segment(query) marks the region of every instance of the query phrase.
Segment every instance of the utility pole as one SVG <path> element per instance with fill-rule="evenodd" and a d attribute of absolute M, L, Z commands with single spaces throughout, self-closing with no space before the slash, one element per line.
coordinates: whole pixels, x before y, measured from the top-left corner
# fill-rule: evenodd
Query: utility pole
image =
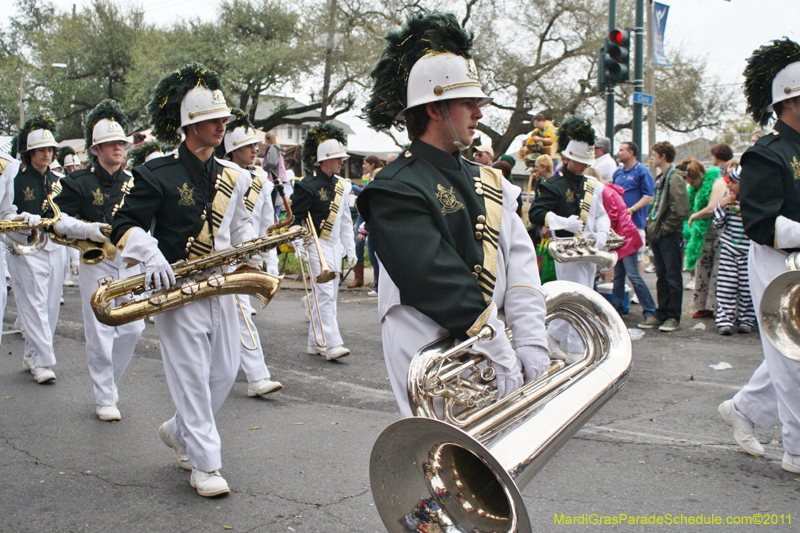
<path fill-rule="evenodd" d="M 635 92 L 643 92 L 643 81 L 644 43 L 644 0 L 636 0 L 635 21 L 635 61 L 634 76 Z M 633 142 L 642 147 L 642 105 L 638 103 L 633 103 L 633 122 L 632 126 L 633 134 Z"/>
<path fill-rule="evenodd" d="M 334 45 L 336 13 L 336 0 L 329 0 L 329 22 L 328 26 L 329 30 L 327 37 L 325 60 L 324 79 L 322 93 L 322 103 L 320 115 L 320 123 L 325 123 L 327 116 L 327 110 L 329 103 L 329 96 L 332 61 L 332 57 Z"/>
<path fill-rule="evenodd" d="M 615 85 L 610 84 L 605 87 L 606 93 L 606 136 L 611 140 L 611 153 L 614 154 L 614 142 L 615 128 L 614 117 L 615 95 Z M 608 29 L 609 33 L 616 29 L 616 0 L 609 0 Z M 599 64 L 597 69 L 603 69 L 605 65 Z"/>
<path fill-rule="evenodd" d="M 653 96 L 653 104 L 649 107 L 648 114 L 648 145 L 651 146 L 656 143 L 656 129 L 657 103 L 655 81 L 654 48 L 654 42 L 655 40 L 653 20 L 654 12 L 653 0 L 648 0 L 647 21 L 647 34 L 648 38 L 647 55 L 648 74 L 647 79 L 647 93 Z M 644 152 L 644 147 L 640 147 L 642 152 Z M 654 170 L 651 163 L 651 171 Z"/>

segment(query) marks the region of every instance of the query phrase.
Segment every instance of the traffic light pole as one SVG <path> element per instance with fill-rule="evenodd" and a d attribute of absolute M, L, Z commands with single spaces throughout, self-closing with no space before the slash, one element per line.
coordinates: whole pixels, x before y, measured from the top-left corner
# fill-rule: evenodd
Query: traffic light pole
<path fill-rule="evenodd" d="M 615 134 L 614 127 L 615 87 L 612 83 L 605 87 L 606 93 L 606 137 L 610 139 L 611 143 L 611 153 L 614 154 L 614 138 Z M 609 33 L 616 29 L 616 0 L 609 0 L 608 29 Z M 604 68 L 601 64 L 598 68 Z"/>
<path fill-rule="evenodd" d="M 644 0 L 636 0 L 635 17 L 635 61 L 634 74 L 635 92 L 643 92 L 644 33 Z M 632 141 L 642 150 L 642 105 L 634 102 L 633 107 Z"/>

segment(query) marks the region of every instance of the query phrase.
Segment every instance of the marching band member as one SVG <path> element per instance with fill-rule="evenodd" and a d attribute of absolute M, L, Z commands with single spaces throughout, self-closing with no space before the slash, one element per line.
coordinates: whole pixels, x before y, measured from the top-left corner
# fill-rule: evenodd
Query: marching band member
<path fill-rule="evenodd" d="M 219 75 L 194 62 L 168 75 L 159 82 L 147 108 L 154 135 L 161 142 L 178 144 L 182 133 L 186 136 L 175 154 L 153 159 L 133 169 L 133 181 L 114 217 L 111 241 L 116 244 L 123 260 L 128 263 L 145 263 L 145 286 L 159 290 L 173 286 L 176 282 L 171 263 L 184 259 L 193 259 L 255 238 L 252 220 L 244 205 L 244 195 L 250 185 L 250 175 L 230 162 L 213 158 L 213 150 L 222 142 L 226 124 L 233 119 L 221 89 Z M 228 484 L 218 471 L 221 466 L 221 443 L 214 416 L 231 390 L 240 364 L 238 311 L 233 294 L 199 300 L 155 316 L 167 382 L 176 410 L 176 414 L 159 428 L 159 435 L 166 445 L 172 448 L 181 467 L 192 470 L 190 484 L 203 496 L 209 497 L 229 492 Z M 261 256 L 252 256 L 247 263 L 256 268 L 262 261 Z"/>
<path fill-rule="evenodd" d="M 558 132 L 558 143 L 561 154 L 568 161 L 556 175 L 542 182 L 529 211 L 530 223 L 547 227 L 556 237 L 569 238 L 580 236 L 594 240 L 596 249 L 604 249 L 610 230 L 610 221 L 604 207 L 602 197 L 603 184 L 598 180 L 583 175 L 584 171 L 594 162 L 594 149 L 595 133 L 589 121 L 583 117 L 571 116 L 564 120 Z M 584 347 L 576 331 L 563 320 L 555 319 L 548 326 L 548 340 L 551 352 L 557 358 L 566 359 L 570 362 L 582 357 Z M 597 266 L 589 262 L 571 262 L 563 263 L 555 261 L 557 280 L 572 281 L 593 289 Z"/>
<path fill-rule="evenodd" d="M 370 228 L 381 270 L 381 286 L 378 297 L 384 354 L 390 380 L 402 417 L 411 417 L 406 382 L 409 365 L 417 350 L 449 333 L 462 340 L 476 334 L 487 323 L 498 332 L 493 339 L 476 343 L 472 349 L 487 355 L 497 374 L 497 390 L 503 397 L 523 385 L 523 371 L 527 380 L 537 379 L 547 368 L 548 354 L 544 321 L 546 310 L 545 299 L 537 271 L 535 251 L 519 216 L 515 215 L 520 189 L 503 178 L 499 171 L 469 162 L 459 152 L 471 144 L 483 107 L 492 100 L 483 93 L 471 53 L 472 39 L 451 14 L 433 13 L 412 16 L 400 30 L 389 34 L 383 56 L 373 72 L 372 96 L 364 111 L 373 129 L 382 130 L 405 123 L 413 143 L 399 159 L 387 165 L 361 193 L 356 204 Z M 504 333 L 507 324 L 513 331 L 513 344 Z"/>
<path fill-rule="evenodd" d="M 275 222 L 275 212 L 272 200 L 273 183 L 265 173 L 254 165 L 260 142 L 246 114 L 237 107 L 230 111 L 238 118 L 228 124 L 223 143 L 217 149 L 217 155 L 231 161 L 249 172 L 252 178 L 251 185 L 245 195 L 244 204 L 253 217 L 254 228 L 256 235 L 263 235 L 269 226 Z M 252 320 L 252 308 L 249 297 L 239 296 L 240 313 L 238 315 L 241 341 L 240 346 L 241 364 L 248 381 L 247 396 L 256 397 L 279 391 L 283 387 L 280 382 L 271 380 L 271 375 L 265 363 L 263 350 L 258 332 Z M 266 271 L 275 276 L 279 275 L 277 251 L 273 249 L 267 254 Z M 254 344 L 251 348 L 245 347 L 246 339 L 252 338 Z"/>
<path fill-rule="evenodd" d="M 342 258 L 347 257 L 348 265 L 356 265 L 355 247 L 351 216 L 347 201 L 351 188 L 350 182 L 337 175 L 348 156 L 344 147 L 344 132 L 332 124 L 323 124 L 311 128 L 306 136 L 303 149 L 303 165 L 307 175 L 295 185 L 292 208 L 296 224 L 301 224 L 310 214 L 316 229 L 324 257 L 330 269 L 337 274 L 337 278 L 329 282 L 315 284 L 316 299 L 319 303 L 319 313 L 311 313 L 313 322 L 309 325 L 307 353 L 324 355 L 329 361 L 349 355 L 350 351 L 345 347 L 338 327 L 337 316 L 338 278 L 341 274 Z M 307 248 L 312 273 L 315 277 L 320 274 L 320 263 L 316 248 L 313 244 Z M 319 348 L 315 340 L 314 327 L 319 330 L 319 314 L 322 318 L 322 325 L 328 348 Z M 298 242 L 295 249 L 302 248 L 302 244 Z"/>
<path fill-rule="evenodd" d="M 748 111 L 760 126 L 766 126 L 774 113 L 778 116 L 772 132 L 762 137 L 742 155 L 740 181 L 742 223 L 747 235 L 751 240 L 748 265 L 751 294 L 755 310 L 759 309 L 765 289 L 774 278 L 786 271 L 787 252 L 800 250 L 800 152 L 800 45 L 788 39 L 781 39 L 761 47 L 749 58 L 744 74 Z M 735 440 L 745 452 L 754 456 L 763 456 L 765 450 L 754 434 L 754 423 L 768 429 L 778 418 L 782 424 L 783 470 L 800 474 L 800 362 L 784 357 L 769 342 L 759 313 L 758 320 L 764 359 L 748 382 L 733 398 L 719 405 L 718 410 L 724 422 L 733 427 Z"/>
<path fill-rule="evenodd" d="M 122 162 L 130 145 L 123 129 L 128 120 L 118 103 L 112 100 L 104 100 L 87 116 L 85 129 L 86 143 L 94 161 L 90 168 L 74 171 L 57 184 L 53 200 L 62 212 L 62 218 L 54 227 L 55 232 L 70 239 L 89 240 L 101 245 L 110 241 L 100 230 L 110 224 L 116 207 L 121 204 L 125 190 L 130 186 L 131 174 L 122 169 Z M 116 280 L 141 273 L 140 265 L 129 270 L 113 246 L 103 246 L 108 256 L 100 263 L 82 265 L 79 272 L 79 282 L 82 305 L 88 367 L 93 384 L 96 407 L 95 412 L 100 420 L 109 421 L 120 420 L 121 415 L 117 405 L 117 386 L 130 362 L 137 343 L 145 327 L 143 319 L 115 327 L 102 324 L 96 319 L 90 303 L 91 297 L 98 286 L 98 280 L 109 277 Z M 128 301 L 131 297 L 120 298 L 116 305 Z"/>
<path fill-rule="evenodd" d="M 7 254 L 9 269 L 15 289 L 15 300 L 25 335 L 25 346 L 23 367 L 30 370 L 37 382 L 44 383 L 55 380 L 56 376 L 50 367 L 57 363 L 53 345 L 53 338 L 58 318 L 67 252 L 62 246 L 49 242 L 37 253 L 29 255 Z M 47 199 L 58 180 L 49 168 L 58 145 L 54 137 L 55 120 L 37 115 L 26 121 L 12 146 L 12 151 L 21 154 L 25 169 L 18 173 L 14 181 L 13 200 L 16 207 L 31 225 L 36 225 L 48 207 Z M 11 236 L 19 242 L 24 242 L 25 237 Z"/>
<path fill-rule="evenodd" d="M 18 160 L 10 155 L 0 151 L 0 218 L 6 220 L 14 217 L 16 213 L 16 208 L 13 203 L 14 197 L 14 179 L 19 171 L 20 164 Z M 6 271 L 6 253 L 5 249 L 0 249 L 0 287 L 0 343 L 2 343 L 3 321 L 7 300 L 8 290 L 5 273 Z"/>

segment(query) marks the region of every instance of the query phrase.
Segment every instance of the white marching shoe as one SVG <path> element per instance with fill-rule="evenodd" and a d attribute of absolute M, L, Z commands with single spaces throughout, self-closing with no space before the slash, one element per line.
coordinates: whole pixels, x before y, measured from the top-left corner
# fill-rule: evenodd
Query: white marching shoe
<path fill-rule="evenodd" d="M 32 356 L 26 354 L 23 358 L 23 370 L 30 371 L 33 375 L 34 369 L 34 365 Z"/>
<path fill-rule="evenodd" d="M 275 392 L 283 388 L 283 385 L 279 382 L 270 380 L 268 377 L 248 384 L 247 396 L 252 397 L 261 396 Z"/>
<path fill-rule="evenodd" d="M 734 429 L 734 439 L 745 452 L 751 455 L 758 457 L 763 456 L 765 452 L 764 448 L 756 438 L 754 434 L 754 424 L 737 410 L 732 399 L 719 404 L 718 411 L 723 421 Z"/>
<path fill-rule="evenodd" d="M 96 414 L 100 420 L 107 421 L 116 421 L 121 420 L 121 414 L 118 408 L 114 405 L 97 405 L 95 410 Z"/>
<path fill-rule="evenodd" d="M 196 469 L 192 469 L 192 473 L 190 479 L 190 485 L 197 490 L 198 494 L 205 497 L 212 497 L 229 493 L 230 490 L 226 480 L 220 475 L 219 471 L 208 472 Z"/>
<path fill-rule="evenodd" d="M 783 470 L 793 473 L 800 474 L 800 455 L 792 455 L 785 451 L 782 461 L 782 466 Z"/>
<path fill-rule="evenodd" d="M 176 459 L 177 463 L 184 469 L 189 470 L 193 470 L 189 460 L 185 445 L 179 442 L 171 427 L 171 423 L 169 419 L 161 425 L 158 431 L 159 436 L 166 445 L 175 451 Z"/>
<path fill-rule="evenodd" d="M 36 381 L 41 384 L 53 381 L 57 378 L 55 374 L 49 367 L 35 367 L 32 372 Z"/>
<path fill-rule="evenodd" d="M 325 356 L 327 351 L 326 349 L 327 348 L 315 346 L 307 346 L 307 348 L 306 353 L 310 355 L 321 355 Z"/>
<path fill-rule="evenodd" d="M 327 361 L 335 360 L 348 355 L 352 352 L 348 349 L 342 345 L 327 349 L 325 356 Z"/>

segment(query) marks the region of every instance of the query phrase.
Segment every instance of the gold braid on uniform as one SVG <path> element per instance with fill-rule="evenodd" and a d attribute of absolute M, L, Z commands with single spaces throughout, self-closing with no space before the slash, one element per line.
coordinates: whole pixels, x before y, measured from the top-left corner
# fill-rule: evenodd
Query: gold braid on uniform
<path fill-rule="evenodd" d="M 329 240 L 339 208 L 341 203 L 344 190 L 344 181 L 338 178 L 335 187 L 335 196 L 330 205 L 330 209 L 328 217 L 323 221 L 319 235 L 320 240 L 321 239 Z"/>
<path fill-rule="evenodd" d="M 483 263 L 476 279 L 487 302 L 492 299 L 496 282 L 498 251 L 503 204 L 502 187 L 502 174 L 499 170 L 488 167 L 480 167 L 481 188 L 486 212 L 486 219 L 482 231 L 482 244 L 484 255 Z"/>
<path fill-rule="evenodd" d="M 240 173 L 239 169 L 233 169 L 228 167 L 224 167 L 216 182 L 217 189 L 212 202 L 211 219 L 211 224 L 203 224 L 201 232 L 190 244 L 188 259 L 193 259 L 212 252 L 213 244 L 213 239 L 216 235 L 225 213 Z"/>

